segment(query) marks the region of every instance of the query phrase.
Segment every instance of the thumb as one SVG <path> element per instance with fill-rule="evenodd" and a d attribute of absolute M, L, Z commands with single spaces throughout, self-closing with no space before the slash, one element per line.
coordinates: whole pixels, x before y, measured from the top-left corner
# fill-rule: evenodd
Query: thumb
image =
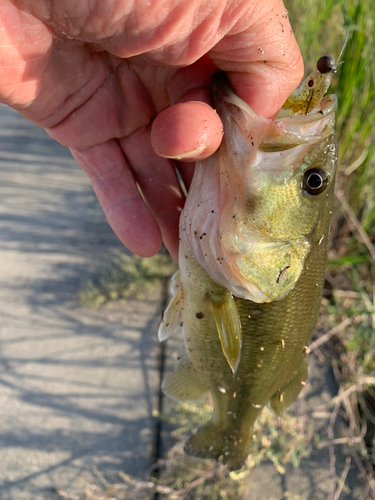
<path fill-rule="evenodd" d="M 254 7 L 245 11 L 240 21 L 236 23 L 226 36 L 219 41 L 209 53 L 210 57 L 219 68 L 227 72 L 228 77 L 237 95 L 251 106 L 255 112 L 267 118 L 274 118 L 288 97 L 299 84 L 303 76 L 303 60 L 288 18 L 288 13 L 281 0 L 270 0 L 266 2 L 250 2 Z"/>

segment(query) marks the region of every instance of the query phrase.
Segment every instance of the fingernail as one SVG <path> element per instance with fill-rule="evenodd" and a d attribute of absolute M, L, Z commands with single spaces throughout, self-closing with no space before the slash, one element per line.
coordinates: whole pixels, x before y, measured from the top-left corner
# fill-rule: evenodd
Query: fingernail
<path fill-rule="evenodd" d="M 206 150 L 206 145 L 202 145 L 190 151 L 174 156 L 165 155 L 160 153 L 158 153 L 159 156 L 175 160 L 183 160 L 191 158 L 194 158 L 198 156 Z"/>

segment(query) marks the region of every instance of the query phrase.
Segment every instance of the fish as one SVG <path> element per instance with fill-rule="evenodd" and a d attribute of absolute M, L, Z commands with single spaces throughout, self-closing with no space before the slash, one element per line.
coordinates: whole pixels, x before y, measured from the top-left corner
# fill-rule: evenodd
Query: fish
<path fill-rule="evenodd" d="M 335 95 L 324 96 L 331 71 L 320 65 L 327 72 L 318 71 L 315 90 L 306 97 L 306 79 L 290 97 L 275 120 L 262 118 L 235 94 L 225 73 L 220 71 L 213 76 L 212 95 L 214 106 L 223 122 L 224 137 L 218 152 L 198 163 L 180 220 L 179 269 L 172 279 L 172 298 L 163 316 L 158 333 L 160 342 L 182 332 L 186 355 L 174 373 L 169 374 L 163 383 L 163 391 L 174 400 L 199 401 L 210 392 L 213 403 L 213 416 L 185 444 L 186 453 L 202 458 L 220 459 L 232 470 L 241 468 L 251 451 L 254 423 L 265 405 L 269 403 L 276 414 L 280 415 L 297 397 L 307 378 L 307 352 L 313 329 L 317 320 L 322 293 L 337 160 L 337 148 L 334 129 L 337 100 Z"/>

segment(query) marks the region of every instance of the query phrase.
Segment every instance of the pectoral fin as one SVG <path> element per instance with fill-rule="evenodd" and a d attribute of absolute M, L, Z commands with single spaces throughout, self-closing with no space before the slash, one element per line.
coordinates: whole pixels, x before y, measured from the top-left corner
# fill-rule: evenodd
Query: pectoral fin
<path fill-rule="evenodd" d="M 305 355 L 295 376 L 286 384 L 273 395 L 270 401 L 270 404 L 274 412 L 279 415 L 287 408 L 288 408 L 298 395 L 302 388 L 307 377 L 308 371 L 307 357 Z"/>
<path fill-rule="evenodd" d="M 196 401 L 202 399 L 207 394 L 208 390 L 202 381 L 202 377 L 195 371 L 190 362 L 183 362 L 175 372 L 167 377 L 162 384 L 162 388 L 165 393 L 173 399 L 185 401 Z"/>
<path fill-rule="evenodd" d="M 179 280 L 179 270 L 172 276 L 172 283 L 171 292 L 174 294 L 164 314 L 158 330 L 158 337 L 160 342 L 165 340 L 180 330 L 182 326 L 182 314 L 184 299 L 183 289 Z"/>
<path fill-rule="evenodd" d="M 219 297 L 211 298 L 210 303 L 211 310 L 213 314 L 223 352 L 233 373 L 237 370 L 240 359 L 242 342 L 242 336 L 240 319 L 235 301 L 232 295 L 229 292 L 224 295 Z"/>

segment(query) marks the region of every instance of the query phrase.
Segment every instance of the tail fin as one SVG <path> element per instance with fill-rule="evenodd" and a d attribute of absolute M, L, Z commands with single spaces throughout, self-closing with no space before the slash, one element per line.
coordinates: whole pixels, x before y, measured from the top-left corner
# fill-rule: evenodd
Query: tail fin
<path fill-rule="evenodd" d="M 252 437 L 252 428 L 244 437 L 243 432 L 240 436 L 236 428 L 222 427 L 212 420 L 198 430 L 197 434 L 188 439 L 184 448 L 186 453 L 198 457 L 216 459 L 222 458 L 224 464 L 228 465 L 229 469 L 234 470 L 241 468 L 245 463 L 249 453 Z"/>

